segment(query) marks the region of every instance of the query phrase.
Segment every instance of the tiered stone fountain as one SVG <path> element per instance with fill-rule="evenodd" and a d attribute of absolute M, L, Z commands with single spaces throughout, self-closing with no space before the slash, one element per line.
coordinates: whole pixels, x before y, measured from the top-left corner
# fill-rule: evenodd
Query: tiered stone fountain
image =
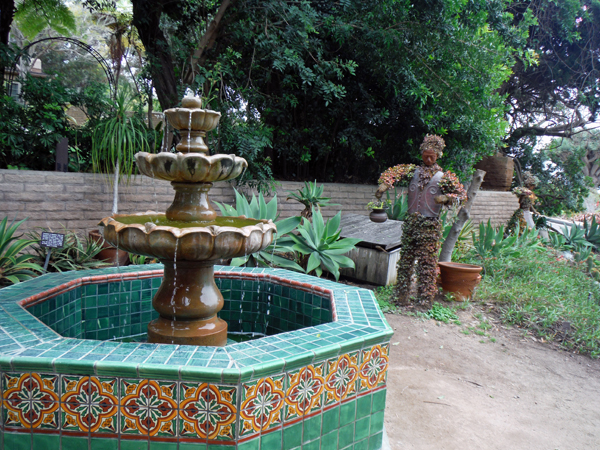
<path fill-rule="evenodd" d="M 214 182 L 234 179 L 248 166 L 245 160 L 234 155 L 218 154 L 210 156 L 203 138 L 206 133 L 217 126 L 220 116 L 219 112 L 201 109 L 201 100 L 196 97 L 184 97 L 181 108 L 168 109 L 164 112 L 170 124 L 181 133 L 182 140 L 177 146 L 177 153 L 162 152 L 157 154 L 142 152 L 135 155 L 140 173 L 150 177 L 170 181 L 175 191 L 174 201 L 164 214 L 153 212 L 107 217 L 102 220 L 105 239 L 117 247 L 127 251 L 156 258 L 164 264 L 164 279 L 153 300 L 153 306 L 161 316 L 148 324 L 148 341 L 154 343 L 215 346 L 225 346 L 227 342 L 227 323 L 216 316 L 223 306 L 223 298 L 214 281 L 214 264 L 219 260 L 246 255 L 266 248 L 272 241 L 276 228 L 272 221 L 248 219 L 244 217 L 218 217 L 209 200 L 208 193 Z"/>

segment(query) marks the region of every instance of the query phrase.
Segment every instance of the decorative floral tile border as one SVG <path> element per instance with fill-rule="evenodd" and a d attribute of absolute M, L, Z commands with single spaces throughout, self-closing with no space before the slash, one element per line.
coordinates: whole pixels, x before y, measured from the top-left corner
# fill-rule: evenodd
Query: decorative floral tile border
<path fill-rule="evenodd" d="M 29 373 L 1 372 L 2 390 L 3 427 L 7 432 L 27 429 L 76 435 L 95 433 L 106 435 L 168 439 L 186 438 L 210 442 L 240 442 L 292 424 L 306 417 L 321 413 L 330 407 L 337 406 L 358 395 L 375 392 L 385 387 L 389 348 L 388 344 L 378 344 L 369 348 L 304 366 L 296 370 L 266 376 L 236 385 L 226 385 L 198 382 Z M 360 385 L 364 386 L 362 393 L 358 392 Z"/>

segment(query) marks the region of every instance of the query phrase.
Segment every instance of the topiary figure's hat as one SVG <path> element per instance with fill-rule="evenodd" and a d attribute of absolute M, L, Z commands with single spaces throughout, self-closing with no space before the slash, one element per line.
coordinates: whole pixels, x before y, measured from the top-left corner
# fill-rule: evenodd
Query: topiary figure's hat
<path fill-rule="evenodd" d="M 445 142 L 443 138 L 437 135 L 429 135 L 429 134 L 425 136 L 422 144 L 420 145 L 420 149 L 421 155 L 424 151 L 431 150 L 436 152 L 439 159 L 443 154 L 443 150 L 445 146 Z"/>

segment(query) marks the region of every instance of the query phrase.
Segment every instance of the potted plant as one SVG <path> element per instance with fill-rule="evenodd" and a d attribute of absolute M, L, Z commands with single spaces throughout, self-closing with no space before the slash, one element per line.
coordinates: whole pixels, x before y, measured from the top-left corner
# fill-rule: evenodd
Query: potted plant
<path fill-rule="evenodd" d="M 455 220 L 447 234 L 441 249 L 438 264 L 440 272 L 440 281 L 443 291 L 455 294 L 456 299 L 461 301 L 470 298 L 474 289 L 481 279 L 481 274 L 482 266 L 473 265 L 451 262 L 452 254 L 456 243 L 464 232 L 465 225 L 470 220 L 470 211 L 486 172 L 482 170 L 476 169 L 467 193 L 467 200 L 459 211 Z"/>
<path fill-rule="evenodd" d="M 371 213 L 369 214 L 370 220 L 377 223 L 381 223 L 385 222 L 388 218 L 386 210 L 390 207 L 392 203 L 390 199 L 383 200 L 378 200 L 367 203 L 366 208 L 371 210 Z"/>
<path fill-rule="evenodd" d="M 133 99 L 131 95 L 122 89 L 117 95 L 107 116 L 101 119 L 98 123 L 92 137 L 92 161 L 94 170 L 107 175 L 113 175 L 111 182 L 113 189 L 113 196 L 112 215 L 118 214 L 119 181 L 124 176 L 128 183 L 134 171 L 135 153 L 145 151 L 150 151 L 151 147 L 147 137 L 149 131 L 144 122 L 134 114 L 130 114 L 130 110 L 133 105 Z M 102 242 L 103 246 L 107 251 L 101 252 L 98 257 L 112 264 L 125 265 L 129 262 L 128 254 L 123 251 L 119 251 L 105 242 L 100 231 L 94 230 L 90 232 L 90 237 L 98 242 Z"/>

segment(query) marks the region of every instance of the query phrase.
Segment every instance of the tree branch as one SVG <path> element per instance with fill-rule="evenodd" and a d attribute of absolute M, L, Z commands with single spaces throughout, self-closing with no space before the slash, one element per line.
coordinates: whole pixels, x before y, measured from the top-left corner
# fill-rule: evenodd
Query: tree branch
<path fill-rule="evenodd" d="M 472 205 L 486 173 L 485 171 L 477 169 L 474 175 L 470 186 L 467 193 L 467 200 L 458 213 L 456 220 L 453 224 L 448 236 L 444 242 L 440 254 L 439 261 L 446 262 L 451 261 L 452 253 L 461 231 L 465 223 L 470 217 L 470 212 Z"/>
<path fill-rule="evenodd" d="M 194 51 L 190 59 L 190 65 L 186 70 L 183 77 L 184 84 L 192 84 L 195 74 L 195 69 L 202 57 L 205 50 L 211 48 L 216 40 L 220 23 L 226 11 L 236 0 L 223 0 L 219 7 L 217 12 L 200 41 L 197 48 Z"/>

